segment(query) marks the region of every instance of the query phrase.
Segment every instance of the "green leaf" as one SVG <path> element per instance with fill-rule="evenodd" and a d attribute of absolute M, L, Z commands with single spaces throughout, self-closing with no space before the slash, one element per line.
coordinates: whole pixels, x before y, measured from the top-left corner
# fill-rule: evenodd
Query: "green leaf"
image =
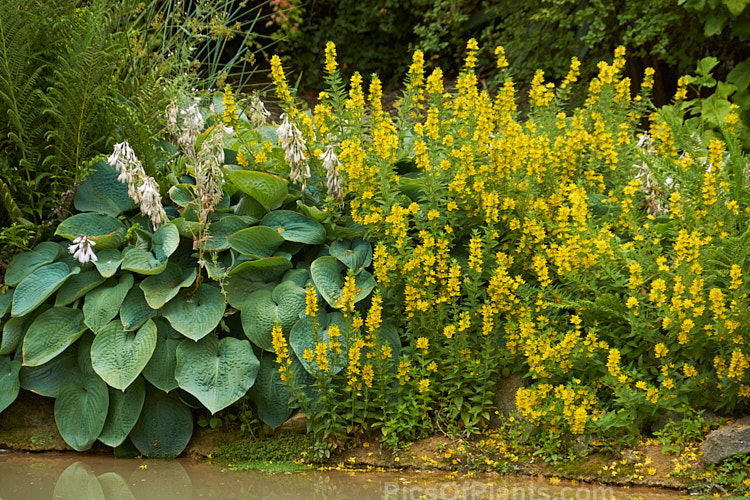
<path fill-rule="evenodd" d="M 6 314 L 10 309 L 12 302 L 13 296 L 13 292 L 8 288 L 2 289 L 5 287 L 0 287 L 0 318 Z"/>
<path fill-rule="evenodd" d="M 135 380 L 145 367 L 150 359 L 155 349 L 157 340 L 157 332 L 155 324 L 150 320 L 137 331 L 125 331 L 120 321 L 112 321 L 96 336 L 91 347 L 92 368 L 108 385 L 117 389 L 124 390 Z"/>
<path fill-rule="evenodd" d="M 304 316 L 294 325 L 289 335 L 289 343 L 297 357 L 306 371 L 314 376 L 320 372 L 316 356 L 309 362 L 304 356 L 305 350 L 310 350 L 315 354 L 317 344 L 322 343 L 326 345 L 329 374 L 336 375 L 346 366 L 348 349 L 344 342 L 347 323 L 342 313 L 338 312 L 327 314 L 320 310 L 316 319 Z M 337 355 L 331 347 L 331 342 L 329 338 L 329 329 L 332 324 L 337 324 L 340 333 L 336 340 L 339 345 L 340 351 Z M 317 319 L 317 329 L 314 323 Z"/>
<path fill-rule="evenodd" d="M 157 341 L 156 346 L 151 358 L 143 371 L 144 377 L 152 384 L 159 389 L 168 392 L 178 387 L 177 379 L 175 379 L 176 359 L 176 353 L 178 345 L 182 342 L 187 340 L 184 336 L 172 328 L 172 327 L 164 318 L 157 318 L 153 320 L 157 328 Z"/>
<path fill-rule="evenodd" d="M 288 192 L 286 179 L 275 175 L 257 171 L 243 170 L 225 170 L 226 173 L 232 183 L 239 189 L 256 200 L 268 211 L 279 208 L 287 197 Z"/>
<path fill-rule="evenodd" d="M 280 377 L 279 364 L 275 362 L 274 355 L 265 353 L 261 357 L 258 373 L 255 382 L 249 390 L 248 395 L 255 404 L 258 418 L 273 429 L 277 428 L 289 418 L 293 410 L 290 404 L 292 394 Z"/>
<path fill-rule="evenodd" d="M 53 307 L 38 316 L 29 327 L 23 341 L 23 356 L 24 364 L 28 366 L 39 366 L 54 358 L 79 338 L 87 329 L 83 321 L 83 315 L 80 309 L 61 307 Z"/>
<path fill-rule="evenodd" d="M 724 119 L 731 111 L 731 104 L 728 100 L 719 98 L 716 94 L 713 94 L 707 98 L 702 100 L 701 107 L 701 114 L 703 119 L 708 123 L 715 127 L 718 127 L 724 123 Z"/>
<path fill-rule="evenodd" d="M 297 212 L 286 210 L 275 210 L 266 215 L 261 222 L 262 225 L 270 227 L 276 231 L 287 241 L 291 241 L 309 244 L 320 244 L 324 242 L 326 237 L 326 232 L 324 227 L 320 223 Z"/>
<path fill-rule="evenodd" d="M 170 198 L 177 206 L 184 207 L 196 203 L 195 198 L 195 186 L 191 184 L 178 184 L 171 187 L 168 192 Z"/>
<path fill-rule="evenodd" d="M 712 12 L 708 14 L 708 17 L 704 25 L 704 34 L 707 38 L 721 33 L 727 20 L 728 20 L 728 16 L 724 12 L 718 13 Z"/>
<path fill-rule="evenodd" d="M 103 429 L 98 438 L 103 444 L 114 448 L 122 444 L 137 422 L 144 404 L 146 392 L 144 379 L 138 377 L 124 392 L 109 387 L 109 408 Z"/>
<path fill-rule="evenodd" d="M 71 272 L 66 264 L 60 262 L 56 262 L 39 268 L 24 278 L 15 289 L 11 313 L 13 317 L 23 316 L 33 311 L 63 285 L 68 278 L 80 272 L 80 268 L 77 267 Z"/>
<path fill-rule="evenodd" d="M 157 275 L 163 272 L 167 265 L 167 260 L 160 260 L 151 252 L 142 248 L 128 246 L 123 251 L 122 269 L 144 275 Z"/>
<path fill-rule="evenodd" d="M 292 268 L 292 264 L 286 257 L 269 257 L 257 260 L 244 262 L 232 268 L 229 272 L 230 276 L 242 275 L 243 279 L 251 281 L 268 282 L 278 281 L 284 274 L 288 270 Z"/>
<path fill-rule="evenodd" d="M 125 480 L 117 472 L 108 472 L 99 475 L 97 478 L 104 493 L 104 498 L 108 500 L 136 500 L 136 498 L 130 490 Z M 89 497 L 81 496 L 80 498 L 91 498 Z M 137 456 L 137 450 L 134 450 L 136 454 Z"/>
<path fill-rule="evenodd" d="M 13 360 L 8 356 L 0 356 L 0 414 L 17 398 L 20 389 L 19 374 L 21 367 L 21 363 Z"/>
<path fill-rule="evenodd" d="M 122 303 L 120 310 L 120 320 L 125 330 L 128 331 L 134 330 L 142 326 L 147 320 L 160 314 L 159 310 L 152 309 L 148 304 L 141 289 L 134 286 L 128 293 Z"/>
<path fill-rule="evenodd" d="M 98 260 L 93 263 L 103 278 L 108 278 L 112 276 L 116 273 L 122 262 L 122 255 L 120 251 L 121 250 L 113 249 L 101 251 L 96 253 Z"/>
<path fill-rule="evenodd" d="M 340 265 L 337 259 L 332 256 L 324 256 L 316 259 L 312 264 L 310 270 L 313 281 L 317 290 L 331 307 L 340 309 L 343 305 L 341 301 L 344 283 L 344 278 L 339 270 Z M 370 273 L 366 271 L 362 271 L 355 275 L 355 294 L 354 301 L 355 303 L 367 297 L 377 284 Z"/>
<path fill-rule="evenodd" d="M 278 284 L 274 282 L 268 283 L 251 280 L 252 274 L 246 276 L 247 272 L 233 275 L 225 282 L 224 289 L 227 296 L 227 301 L 230 306 L 236 309 L 241 309 L 243 304 L 252 292 L 263 289 L 272 290 Z"/>
<path fill-rule="evenodd" d="M 372 248 L 369 242 L 361 238 L 357 238 L 351 241 L 349 240 L 337 240 L 331 243 L 329 251 L 330 255 L 336 258 L 350 269 L 355 270 L 368 267 L 371 263 L 372 259 Z"/>
<path fill-rule="evenodd" d="M 726 5 L 732 16 L 736 17 L 740 15 L 743 11 L 748 3 L 749 0 L 722 0 L 722 4 Z"/>
<path fill-rule="evenodd" d="M 55 235 L 60 236 L 72 241 L 81 235 L 85 235 L 96 243 L 94 248 L 95 252 L 110 249 L 115 249 L 121 246 L 125 239 L 127 228 L 122 222 L 112 216 L 100 214 L 88 213 L 79 213 L 63 221 L 56 230 Z"/>
<path fill-rule="evenodd" d="M 226 306 L 224 297 L 219 289 L 207 284 L 201 284 L 196 291 L 183 289 L 162 308 L 162 314 L 176 330 L 195 341 L 201 339 L 217 327 L 223 316 Z"/>
<path fill-rule="evenodd" d="M 140 287 L 143 291 L 146 300 L 151 308 L 155 309 L 159 309 L 164 306 L 167 302 L 177 295 L 181 288 L 189 287 L 195 281 L 196 275 L 196 268 L 192 267 L 187 269 L 183 269 L 179 266 L 175 264 L 169 263 L 161 274 L 148 277 L 141 282 Z"/>
<path fill-rule="evenodd" d="M 272 344 L 272 329 L 277 323 L 282 327 L 282 331 L 287 334 L 305 311 L 306 305 L 306 290 L 292 281 L 284 281 L 275 287 L 273 292 L 266 290 L 259 290 L 251 294 L 243 304 L 241 310 L 241 317 L 243 329 L 246 335 L 255 345 L 269 352 L 274 352 Z"/>
<path fill-rule="evenodd" d="M 271 257 L 276 250 L 285 242 L 284 238 L 276 231 L 267 226 L 253 226 L 239 231 L 227 237 L 227 243 L 233 250 L 256 259 Z"/>
<path fill-rule="evenodd" d="M 208 336 L 195 343 L 187 342 L 180 344 L 177 350 L 177 359 L 176 376 L 179 386 L 197 398 L 212 414 L 230 405 L 242 397 L 253 384 L 258 371 L 259 363 L 249 342 L 230 337 L 219 340 L 214 336 Z"/>
<path fill-rule="evenodd" d="M 81 462 L 74 462 L 63 471 L 58 478 L 54 488 L 52 498 L 63 500 L 77 500 L 81 499 L 98 500 L 105 500 L 105 494 L 99 481 L 90 466 Z"/>
<path fill-rule="evenodd" d="M 0 355 L 9 355 L 15 353 L 27 330 L 30 323 L 32 322 L 36 315 L 34 314 L 29 314 L 23 317 L 13 318 L 8 319 L 3 326 L 2 334 L 2 338 L 0 341 Z"/>
<path fill-rule="evenodd" d="M 94 212 L 115 217 L 128 210 L 135 208 L 135 204 L 128 194 L 127 185 L 118 180 L 119 172 L 104 160 L 95 164 L 83 183 L 77 188 L 73 206 L 80 212 Z"/>
<path fill-rule="evenodd" d="M 175 251 L 179 247 L 180 237 L 178 229 L 174 224 L 168 223 L 159 227 L 153 235 L 153 252 L 159 262 L 165 262 Z"/>
<path fill-rule="evenodd" d="M 80 384 L 74 383 L 67 383 L 60 388 L 58 397 L 55 402 L 54 409 L 55 421 L 62 437 L 72 448 L 78 451 L 88 450 L 102 431 L 107 414 L 109 403 L 107 384 L 94 374 L 84 377 Z"/>
<path fill-rule="evenodd" d="M 31 251 L 20 254 L 14 257 L 11 261 L 5 273 L 5 284 L 9 286 L 16 286 L 25 278 L 39 268 L 53 262 L 62 252 L 62 247 L 56 243 L 50 242 L 43 242 L 38 245 Z"/>
<path fill-rule="evenodd" d="M 200 243 L 199 248 L 205 251 L 220 251 L 231 248 L 226 238 L 248 227 L 247 224 L 242 218 L 234 216 L 228 216 L 210 224 L 208 230 L 208 239 Z"/>
<path fill-rule="evenodd" d="M 745 60 L 734 67 L 727 76 L 726 81 L 740 90 L 750 88 L 750 60 Z"/>
<path fill-rule="evenodd" d="M 22 366 L 20 374 L 20 382 L 22 388 L 46 397 L 58 397 L 60 387 L 68 383 L 80 383 L 83 376 L 79 368 L 78 357 L 78 346 L 74 344 L 53 359 L 42 365 L 33 367 Z"/>
<path fill-rule="evenodd" d="M 158 390 L 149 390 L 139 419 L 131 432 L 130 437 L 133 443 L 142 454 L 151 458 L 173 458 L 177 456 L 185 449 L 192 435 L 193 425 L 192 415 L 188 407 L 173 397 Z"/>
<path fill-rule="evenodd" d="M 82 272 L 68 279 L 58 290 L 55 301 L 55 307 L 65 306 L 82 297 L 95 288 L 104 283 L 105 279 L 100 276 L 99 272 L 95 270 Z"/>
<path fill-rule="evenodd" d="M 84 323 L 96 334 L 100 332 L 105 326 L 117 316 L 120 307 L 128 292 L 132 288 L 134 281 L 133 275 L 129 273 L 125 273 L 120 277 L 119 284 L 114 278 L 110 278 L 107 282 L 87 294 L 83 307 Z"/>

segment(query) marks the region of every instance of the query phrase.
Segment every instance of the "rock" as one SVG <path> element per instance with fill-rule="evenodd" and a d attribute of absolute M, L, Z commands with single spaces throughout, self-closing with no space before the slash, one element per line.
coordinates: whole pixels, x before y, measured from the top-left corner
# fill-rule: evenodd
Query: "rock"
<path fill-rule="evenodd" d="M 669 422 L 678 422 L 690 416 L 685 413 L 673 411 L 668 411 L 659 416 L 659 418 L 651 424 L 651 433 L 662 432 Z M 709 410 L 702 410 L 697 416 L 717 426 L 722 424 L 724 420 Z"/>
<path fill-rule="evenodd" d="M 705 464 L 715 464 L 724 459 L 739 453 L 750 453 L 750 417 L 745 417 L 727 426 L 712 432 L 707 436 L 704 443 L 699 447 L 703 454 L 702 459 Z"/>
<path fill-rule="evenodd" d="M 307 428 L 308 418 L 302 413 L 296 413 L 276 429 L 271 429 L 269 425 L 264 425 L 264 434 L 268 436 L 283 433 L 303 433 L 307 432 Z"/>
<path fill-rule="evenodd" d="M 490 423 L 492 427 L 498 427 L 501 422 L 500 416 L 508 416 L 512 415 L 520 419 L 520 413 L 516 404 L 516 394 L 518 390 L 524 386 L 522 375 L 518 373 L 505 377 L 499 377 L 496 384 L 493 398 L 493 403 L 500 415 L 493 414 Z"/>

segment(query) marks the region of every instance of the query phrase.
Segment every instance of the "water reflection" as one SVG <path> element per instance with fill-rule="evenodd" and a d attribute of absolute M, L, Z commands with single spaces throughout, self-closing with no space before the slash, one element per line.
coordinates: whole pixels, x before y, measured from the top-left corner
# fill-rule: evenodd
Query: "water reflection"
<path fill-rule="evenodd" d="M 446 498 L 506 500 L 637 500 L 666 500 L 682 496 L 677 493 L 645 489 L 623 489 L 565 484 L 552 485 L 547 482 L 523 478 L 502 478 L 495 476 L 466 479 L 452 478 L 439 473 L 313 471 L 290 474 L 224 470 L 218 467 L 192 461 L 131 460 L 63 454 L 54 455 L 13 454 L 0 456 L 0 500 L 70 499 L 113 500 L 153 499 L 166 500 L 189 500 L 193 498 L 288 500 L 388 499 L 399 500 L 422 498 Z"/>

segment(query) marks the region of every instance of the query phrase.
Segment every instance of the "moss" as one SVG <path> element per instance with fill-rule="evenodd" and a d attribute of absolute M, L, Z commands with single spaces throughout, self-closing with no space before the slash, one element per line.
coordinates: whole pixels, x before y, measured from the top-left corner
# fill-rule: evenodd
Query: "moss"
<path fill-rule="evenodd" d="M 220 446 L 216 452 L 212 454 L 212 458 L 227 465 L 233 469 L 242 470 L 262 470 L 272 472 L 284 472 L 302 470 L 308 468 L 307 460 L 311 453 L 314 441 L 311 435 L 303 434 L 280 434 L 260 439 L 244 438 Z"/>

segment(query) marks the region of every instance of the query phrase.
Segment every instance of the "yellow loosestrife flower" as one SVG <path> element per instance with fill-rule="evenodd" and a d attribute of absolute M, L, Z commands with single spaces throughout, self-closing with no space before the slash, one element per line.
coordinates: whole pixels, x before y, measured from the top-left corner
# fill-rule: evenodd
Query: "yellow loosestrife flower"
<path fill-rule="evenodd" d="M 429 340 L 424 337 L 420 337 L 416 339 L 415 345 L 417 349 L 421 349 L 425 351 L 427 351 L 427 350 L 429 346 Z"/>
<path fill-rule="evenodd" d="M 328 74 L 332 74 L 336 71 L 337 65 L 336 56 L 337 58 L 336 48 L 335 44 L 329 40 L 325 47 L 325 70 Z"/>
<path fill-rule="evenodd" d="M 327 348 L 326 344 L 322 342 L 317 342 L 315 349 L 315 354 L 317 367 L 322 371 L 328 371 L 329 367 L 328 361 Z"/>
<path fill-rule="evenodd" d="M 317 293 L 313 285 L 306 289 L 306 309 L 305 314 L 313 319 L 316 315 L 318 307 L 317 300 Z"/>
<path fill-rule="evenodd" d="M 494 54 L 496 57 L 497 62 L 496 63 L 496 68 L 501 69 L 509 66 L 509 64 L 506 57 L 505 50 L 503 46 L 497 46 L 495 49 Z"/>

